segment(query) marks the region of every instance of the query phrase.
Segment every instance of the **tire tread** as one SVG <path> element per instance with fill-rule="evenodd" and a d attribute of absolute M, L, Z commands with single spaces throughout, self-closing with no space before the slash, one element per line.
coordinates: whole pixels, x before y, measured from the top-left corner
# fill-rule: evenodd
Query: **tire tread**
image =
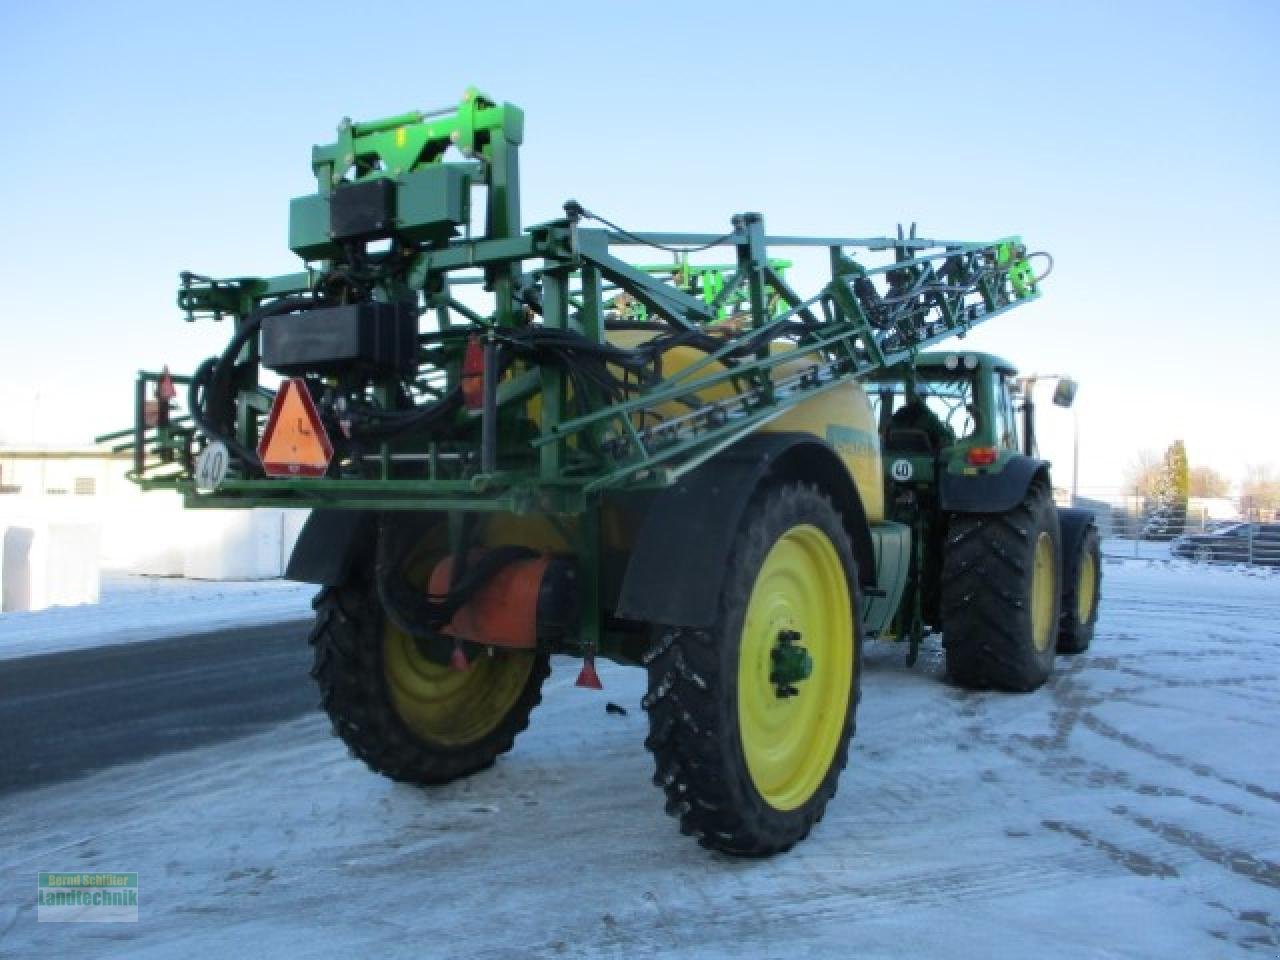
<path fill-rule="evenodd" d="M 977 688 L 995 687 L 1015 691 L 1031 691 L 1044 684 L 1052 667 L 1052 645 L 1046 655 L 1035 651 L 1031 639 L 1029 602 L 1035 541 L 1043 528 L 1051 531 L 1056 558 L 1059 535 L 1056 512 L 1047 486 L 1033 482 L 1020 505 L 1002 514 L 953 514 L 946 534 L 941 582 L 941 610 L 948 675 L 962 686 Z M 1058 610 L 1054 610 L 1053 623 L 1058 623 Z"/>
<path fill-rule="evenodd" d="M 550 670 L 547 654 L 536 654 L 531 674 L 515 704 L 494 729 L 469 745 L 451 746 L 432 744 L 415 735 L 398 716 L 391 701 L 383 671 L 382 631 L 383 619 L 371 589 L 355 584 L 324 588 L 312 602 L 317 614 L 308 639 L 314 651 L 311 675 L 319 688 L 322 707 L 330 718 L 332 729 L 354 755 L 372 770 L 397 782 L 421 785 L 441 785 L 490 767 L 498 756 L 512 749 L 516 736 L 527 728 L 531 712 L 541 700 L 541 687 Z"/>
<path fill-rule="evenodd" d="M 822 817 L 847 760 L 849 742 L 854 732 L 860 673 L 861 634 L 856 568 L 839 516 L 829 499 L 814 487 L 797 483 L 764 490 L 747 511 L 753 519 L 740 533 L 730 555 L 733 559 L 722 589 L 717 622 L 708 629 L 665 627 L 660 629 L 645 659 L 649 677 L 648 692 L 642 702 L 649 716 L 650 731 L 644 743 L 655 759 L 653 782 L 664 791 L 666 812 L 679 819 L 681 832 L 695 838 L 705 847 L 738 856 L 759 857 L 785 852 L 806 836 Z M 748 605 L 758 566 L 780 533 L 798 523 L 817 521 L 832 539 L 848 573 L 854 629 L 854 683 L 844 728 L 825 779 L 808 803 L 782 817 L 742 782 L 748 779 L 737 738 L 736 641 L 730 658 L 720 644 L 731 642 L 725 635 Z"/>

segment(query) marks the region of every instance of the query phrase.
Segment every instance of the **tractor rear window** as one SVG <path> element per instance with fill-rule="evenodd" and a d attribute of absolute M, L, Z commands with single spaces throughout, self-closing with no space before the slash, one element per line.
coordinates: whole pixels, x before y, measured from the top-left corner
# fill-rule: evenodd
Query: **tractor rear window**
<path fill-rule="evenodd" d="M 973 379 L 970 375 L 921 378 L 917 383 L 917 397 L 957 441 L 971 437 L 977 429 Z M 894 415 L 903 409 L 907 403 L 905 382 L 890 381 L 868 384 L 868 395 L 882 434 L 888 430 Z"/>

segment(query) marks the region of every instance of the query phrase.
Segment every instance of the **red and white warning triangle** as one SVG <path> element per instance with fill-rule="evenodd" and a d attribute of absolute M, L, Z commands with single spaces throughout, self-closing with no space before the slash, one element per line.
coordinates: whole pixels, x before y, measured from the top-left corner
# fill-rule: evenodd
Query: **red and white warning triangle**
<path fill-rule="evenodd" d="M 320 477 L 326 473 L 333 455 L 333 448 L 304 381 L 298 377 L 284 381 L 274 401 L 257 451 L 267 477 Z"/>

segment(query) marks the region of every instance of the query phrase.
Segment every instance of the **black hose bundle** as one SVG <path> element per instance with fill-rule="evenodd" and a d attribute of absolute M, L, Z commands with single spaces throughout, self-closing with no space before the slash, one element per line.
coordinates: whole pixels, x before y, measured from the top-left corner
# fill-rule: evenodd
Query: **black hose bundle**
<path fill-rule="evenodd" d="M 576 397 L 583 398 L 587 389 L 596 391 L 615 403 L 624 398 L 628 388 L 626 380 L 619 377 L 611 367 L 636 376 L 640 382 L 651 382 L 656 376 L 654 361 L 656 354 L 646 345 L 634 348 L 625 348 L 606 342 L 597 342 L 575 331 L 533 325 L 522 328 L 496 330 L 504 366 L 517 357 L 536 365 L 550 363 L 562 367 L 573 382 Z"/>
<path fill-rule="evenodd" d="M 265 318 L 305 309 L 316 304 L 310 296 L 290 296 L 260 306 L 247 316 L 222 354 L 205 360 L 193 374 L 188 393 L 188 406 L 191 417 L 197 426 L 209 439 L 221 442 L 244 463 L 251 472 L 261 475 L 262 467 L 256 452 L 244 446 L 234 437 L 234 427 L 227 422 L 232 415 L 230 387 L 237 357 L 243 349 L 259 331 Z"/>
<path fill-rule="evenodd" d="M 352 409 L 359 417 L 358 425 L 353 425 L 351 431 L 352 438 L 368 440 L 388 440 L 409 432 L 425 433 L 437 430 L 443 425 L 448 423 L 452 417 L 463 405 L 463 390 L 459 384 L 431 403 L 397 410 L 387 410 L 369 405 L 361 405 Z"/>
<path fill-rule="evenodd" d="M 464 531 L 454 552 L 451 582 L 445 594 L 424 593 L 419 586 L 411 586 L 404 577 L 404 568 L 414 546 L 423 533 L 421 524 L 383 514 L 379 519 L 374 574 L 379 599 L 388 617 L 396 627 L 413 637 L 430 639 L 453 618 L 454 614 L 503 569 L 513 563 L 537 556 L 537 552 L 524 546 L 508 545 L 486 551 L 469 563 L 467 553 L 471 546 L 470 527 L 474 514 L 464 514 Z"/>
<path fill-rule="evenodd" d="M 308 309 L 317 305 L 317 300 L 309 296 L 290 296 L 260 306 L 247 316 L 221 355 L 208 358 L 200 364 L 193 375 L 188 394 L 188 405 L 193 421 L 209 439 L 221 442 L 244 463 L 250 474 L 262 475 L 262 467 L 257 453 L 237 440 L 232 422 L 232 380 L 238 356 L 259 332 L 266 318 Z M 429 431 L 447 421 L 462 405 L 461 387 L 456 387 L 431 403 L 399 410 L 387 410 L 371 407 L 358 408 L 359 426 L 351 434 L 356 439 L 384 440 L 412 431 Z"/>

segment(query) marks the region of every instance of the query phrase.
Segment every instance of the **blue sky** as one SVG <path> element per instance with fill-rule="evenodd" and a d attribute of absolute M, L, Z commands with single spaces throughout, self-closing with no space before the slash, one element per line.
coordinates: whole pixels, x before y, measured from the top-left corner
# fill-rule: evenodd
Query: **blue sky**
<path fill-rule="evenodd" d="M 224 343 L 225 327 L 184 324 L 172 303 L 178 270 L 222 275 L 272 274 L 297 268 L 284 242 L 288 198 L 310 191 L 309 146 L 330 140 L 337 121 L 451 104 L 470 83 L 527 110 L 523 168 L 525 222 L 551 218 L 569 196 L 635 229 L 720 231 L 735 211 L 762 210 L 770 232 L 870 235 L 916 219 L 925 235 L 980 240 L 1017 232 L 1058 261 L 1041 303 L 985 325 L 967 343 L 1003 354 L 1028 371 L 1072 372 L 1080 381 L 1081 485 L 1117 486 L 1134 454 L 1184 438 L 1192 460 L 1238 476 L 1247 462 L 1280 462 L 1274 380 L 1280 341 L 1270 244 L 1280 237 L 1280 59 L 1274 55 L 1280 7 L 1271 3 L 771 4 L 754 11 L 741 4 L 221 4 L 57 3 L 5 5 L 0 15 L 1 141 L 9 175 L 0 181 L 3 381 L 0 385 L 0 440 L 74 442 L 129 421 L 131 373 L 140 366 L 186 369 Z M 1049 452 L 1066 467 L 1068 417 L 1047 425 Z"/>

